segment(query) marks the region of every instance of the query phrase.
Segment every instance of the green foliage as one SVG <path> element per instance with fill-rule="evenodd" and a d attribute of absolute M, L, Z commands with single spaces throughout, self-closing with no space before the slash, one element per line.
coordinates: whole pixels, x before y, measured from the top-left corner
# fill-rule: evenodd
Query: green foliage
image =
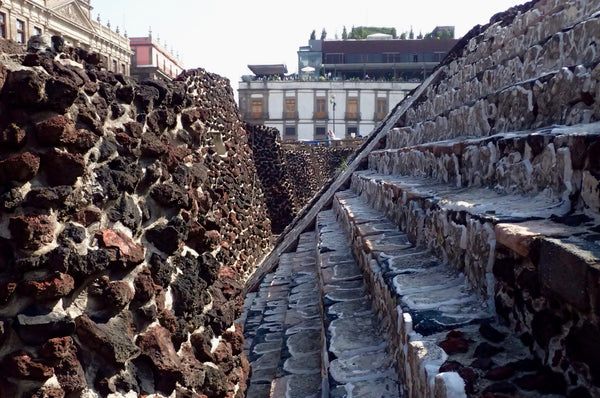
<path fill-rule="evenodd" d="M 454 31 L 453 27 L 437 27 L 431 32 L 427 33 L 424 37 L 424 38 L 429 39 L 431 38 L 436 39 L 453 39 L 454 37 Z"/>
<path fill-rule="evenodd" d="M 340 164 L 336 170 L 336 173 L 340 173 L 344 171 L 348 168 L 348 164 L 345 158 L 342 158 Z"/>
<path fill-rule="evenodd" d="M 396 28 L 376 27 L 366 27 L 362 26 L 356 27 L 353 26 L 351 31 L 349 35 L 349 38 L 358 40 L 365 39 L 368 35 L 376 33 L 381 33 L 388 34 L 392 35 L 392 37 L 396 38 Z"/>
<path fill-rule="evenodd" d="M 348 35 L 347 31 L 346 26 L 343 27 L 342 38 L 343 40 L 347 40 L 348 39 Z"/>

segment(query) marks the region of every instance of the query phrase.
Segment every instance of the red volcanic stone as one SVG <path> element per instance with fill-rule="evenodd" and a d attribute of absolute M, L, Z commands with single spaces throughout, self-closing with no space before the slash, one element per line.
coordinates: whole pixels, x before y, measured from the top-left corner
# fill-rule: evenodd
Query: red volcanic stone
<path fill-rule="evenodd" d="M 17 246 L 24 249 L 36 250 L 44 245 L 53 242 L 54 236 L 55 222 L 48 216 L 35 213 L 29 213 L 29 214 L 13 217 L 9 220 L 9 229 Z"/>
<path fill-rule="evenodd" d="M 153 369 L 156 388 L 161 391 L 166 392 L 171 392 L 175 387 L 176 381 L 181 378 L 181 361 L 176 352 L 171 339 L 171 333 L 166 329 L 160 326 L 157 326 L 150 329 L 145 333 L 138 336 L 136 343 L 141 350 L 141 354 L 150 360 Z"/>
<path fill-rule="evenodd" d="M 0 161 L 0 184 L 4 184 L 9 181 L 27 182 L 34 178 L 38 172 L 40 165 L 40 158 L 37 156 L 29 152 L 25 152 L 7 159 Z"/>
<path fill-rule="evenodd" d="M 474 384 L 475 380 L 477 377 L 477 375 L 473 369 L 469 367 L 464 367 L 458 370 L 458 374 L 462 377 L 465 382 L 465 389 L 468 394 L 472 394 L 474 391 Z"/>
<path fill-rule="evenodd" d="M 102 229 L 97 232 L 96 235 L 101 246 L 113 250 L 109 250 L 113 255 L 112 261 L 121 260 L 130 265 L 140 264 L 144 259 L 144 250 L 143 246 L 134 243 L 131 238 L 130 238 L 122 232 L 109 229 Z"/>
<path fill-rule="evenodd" d="M 211 351 L 211 336 L 206 332 L 201 333 L 195 333 L 190 336 L 190 341 L 195 350 L 196 355 L 197 359 L 203 362 L 214 362 L 214 357 Z"/>
<path fill-rule="evenodd" d="M 439 346 L 449 355 L 457 353 L 466 353 L 469 348 L 469 341 L 464 336 L 462 332 L 454 330 L 448 333 L 445 340 L 439 343 Z"/>
<path fill-rule="evenodd" d="M 73 185 L 77 180 L 77 178 L 83 175 L 85 171 L 85 161 L 82 154 L 74 154 L 60 151 L 55 148 L 53 148 L 43 156 L 43 169 L 45 170 L 48 181 L 51 186 L 66 185 Z"/>
<path fill-rule="evenodd" d="M 27 136 L 25 130 L 21 127 L 13 123 L 0 132 L 0 144 L 16 148 L 21 147 L 25 144 Z"/>
<path fill-rule="evenodd" d="M 513 376 L 515 372 L 513 368 L 508 365 L 500 366 L 492 369 L 485 374 L 485 378 L 491 380 L 497 381 L 500 380 L 504 380 L 509 378 Z"/>
<path fill-rule="evenodd" d="M 30 354 L 24 351 L 20 350 L 7 355 L 0 364 L 0 368 L 5 376 L 6 375 L 22 379 L 35 380 L 45 380 L 51 377 L 54 373 L 52 367 L 46 365 L 39 361 L 33 359 Z"/>
<path fill-rule="evenodd" d="M 228 330 L 223 333 L 222 338 L 226 341 L 231 345 L 232 355 L 238 355 L 242 352 L 243 348 L 244 341 L 243 332 L 243 325 L 236 323 L 234 323 L 235 331 Z"/>
<path fill-rule="evenodd" d="M 73 122 L 63 115 L 58 115 L 38 123 L 35 125 L 36 135 L 40 144 L 48 146 L 67 145 L 75 143 L 77 140 L 77 132 Z"/>
<path fill-rule="evenodd" d="M 73 216 L 73 220 L 87 227 L 95 222 L 100 222 L 102 214 L 99 208 L 93 207 L 89 207 L 78 212 Z"/>
<path fill-rule="evenodd" d="M 222 371 L 227 374 L 233 369 L 234 365 L 234 359 L 232 354 L 232 350 L 229 343 L 221 341 L 218 345 L 213 354 L 214 354 L 215 362 Z"/>
<path fill-rule="evenodd" d="M 63 390 L 68 394 L 82 390 L 87 387 L 87 383 L 83 369 L 77 357 L 77 350 L 71 337 L 59 337 L 47 341 L 41 348 L 40 353 L 43 357 L 47 359 L 47 363 L 53 366 L 57 378 Z"/>
<path fill-rule="evenodd" d="M 52 275 L 41 281 L 25 281 L 20 284 L 20 292 L 26 296 L 34 298 L 37 300 L 49 300 L 67 296 L 74 288 L 74 279 L 68 274 L 59 273 L 58 275 Z"/>
<path fill-rule="evenodd" d="M 149 269 L 145 268 L 135 278 L 134 283 L 135 291 L 134 300 L 141 302 L 146 302 L 152 298 L 155 294 L 154 284 L 151 273 Z"/>
<path fill-rule="evenodd" d="M 193 349 L 189 343 L 183 343 L 180 350 L 182 377 L 181 382 L 185 387 L 200 390 L 201 386 L 203 385 L 205 376 L 204 365 L 199 361 L 198 361 L 194 355 Z"/>
<path fill-rule="evenodd" d="M 98 290 L 93 291 L 92 294 L 103 298 L 106 305 L 110 307 L 119 309 L 124 307 L 131 302 L 134 296 L 134 293 L 129 284 L 122 281 L 116 281 L 112 282 L 105 276 L 98 279 L 96 282 L 98 286 Z"/>

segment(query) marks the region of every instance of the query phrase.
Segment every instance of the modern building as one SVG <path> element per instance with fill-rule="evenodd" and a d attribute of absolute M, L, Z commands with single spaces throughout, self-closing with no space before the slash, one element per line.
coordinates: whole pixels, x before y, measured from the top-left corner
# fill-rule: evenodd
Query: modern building
<path fill-rule="evenodd" d="M 372 35 L 366 40 L 310 40 L 308 46 L 299 47 L 298 56 L 298 73 L 289 76 L 284 65 L 248 65 L 253 75 L 243 76 L 238 89 L 239 106 L 242 117 L 245 121 L 277 128 L 285 141 L 306 140 L 325 140 L 329 129 L 339 138 L 367 135 L 384 119 L 388 112 L 424 79 L 444 57 L 458 40 L 448 39 L 397 40 L 388 35 Z"/>
<path fill-rule="evenodd" d="M 131 71 L 131 76 L 140 80 L 151 80 L 162 79 L 171 80 L 178 76 L 184 69 L 183 63 L 170 51 L 157 40 L 153 39 L 151 31 L 147 37 L 131 37 L 130 42 L 131 50 L 133 51 Z"/>
<path fill-rule="evenodd" d="M 120 33 L 118 27 L 114 32 L 108 23 L 106 27 L 100 23 L 100 18 L 94 21 L 91 17 L 92 7 L 89 0 L 11 0 L 0 2 L 0 37 L 25 44 L 30 36 L 40 34 L 61 35 L 65 40 L 66 44 L 82 48 L 92 52 L 97 52 L 103 56 L 108 69 L 129 75 L 132 52 L 129 45 L 129 39 Z"/>

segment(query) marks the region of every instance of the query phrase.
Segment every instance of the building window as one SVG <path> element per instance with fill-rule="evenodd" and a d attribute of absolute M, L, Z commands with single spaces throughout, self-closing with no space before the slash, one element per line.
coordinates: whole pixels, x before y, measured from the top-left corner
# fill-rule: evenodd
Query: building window
<path fill-rule="evenodd" d="M 316 99 L 315 110 L 315 118 L 320 119 L 328 118 L 327 117 L 327 103 L 326 98 L 318 98 Z"/>
<path fill-rule="evenodd" d="M 346 136 L 350 138 L 356 138 L 358 135 L 358 127 L 354 126 L 349 126 L 348 128 L 347 126 Z"/>
<path fill-rule="evenodd" d="M 388 110 L 387 109 L 387 100 L 383 98 L 378 98 L 376 101 L 376 113 L 375 118 L 376 120 L 380 120 L 384 119 L 387 114 Z"/>
<path fill-rule="evenodd" d="M 23 21 L 17 19 L 16 22 L 16 41 L 19 43 L 24 43 L 25 41 L 25 25 Z"/>
<path fill-rule="evenodd" d="M 0 37 L 5 38 L 6 38 L 6 14 L 4 13 L 0 13 Z"/>
<path fill-rule="evenodd" d="M 36 26 L 35 25 L 33 29 L 34 31 L 34 35 L 41 35 L 42 33 L 42 28 Z"/>
<path fill-rule="evenodd" d="M 296 136 L 296 127 L 294 126 L 285 126 L 284 131 L 284 139 L 294 139 Z"/>
<path fill-rule="evenodd" d="M 318 139 L 324 139 L 326 135 L 326 127 L 318 126 L 316 127 L 315 128 L 315 138 Z"/>
<path fill-rule="evenodd" d="M 263 114 L 263 107 L 262 100 L 260 99 L 253 99 L 251 103 L 251 117 L 255 119 L 259 119 L 262 118 Z"/>
<path fill-rule="evenodd" d="M 285 101 L 285 111 L 284 117 L 287 119 L 296 119 L 297 115 L 296 110 L 296 99 L 294 98 L 286 98 Z"/>
<path fill-rule="evenodd" d="M 117 66 L 117 62 L 118 61 L 114 60 L 112 62 L 113 68 L 112 66 L 112 71 L 116 73 L 118 72 Z"/>
<path fill-rule="evenodd" d="M 121 64 L 121 73 L 124 74 L 126 73 L 126 68 L 125 64 Z"/>
<path fill-rule="evenodd" d="M 358 98 L 349 98 L 348 97 L 346 110 L 347 110 L 346 114 L 346 118 L 349 119 L 357 119 L 359 118 L 358 105 Z"/>

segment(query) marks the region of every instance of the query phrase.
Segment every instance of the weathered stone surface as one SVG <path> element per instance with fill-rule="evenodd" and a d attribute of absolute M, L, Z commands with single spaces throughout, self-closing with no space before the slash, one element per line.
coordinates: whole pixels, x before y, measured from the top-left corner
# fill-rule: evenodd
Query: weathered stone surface
<path fill-rule="evenodd" d="M 158 326 L 150 329 L 138 337 L 136 342 L 140 349 L 140 354 L 146 357 L 151 361 L 156 387 L 159 391 L 173 391 L 176 381 L 182 376 L 181 361 L 176 352 L 171 340 L 171 334 L 163 327 Z"/>
<path fill-rule="evenodd" d="M 43 364 L 41 361 L 33 359 L 31 354 L 21 350 L 12 353 L 8 355 L 0 362 L 0 366 L 3 370 L 3 374 L 14 377 L 32 380 L 45 380 L 51 377 L 54 373 L 52 367 Z"/>
<path fill-rule="evenodd" d="M 39 248 L 44 245 L 52 242 L 54 238 L 55 222 L 50 216 L 33 213 L 28 214 L 11 218 L 9 224 L 9 229 L 18 247 L 25 249 L 34 250 Z"/>
<path fill-rule="evenodd" d="M 133 242 L 131 238 L 119 231 L 104 229 L 99 231 L 98 231 L 96 235 L 101 246 L 106 248 L 112 262 L 119 261 L 123 263 L 127 266 L 135 265 L 141 263 L 144 259 L 144 248 L 140 245 Z"/>
<path fill-rule="evenodd" d="M 17 316 L 16 329 L 20 339 L 26 343 L 32 345 L 37 345 L 42 343 L 51 338 L 67 336 L 71 335 L 75 329 L 75 322 L 64 314 L 60 314 L 55 312 L 41 311 L 32 308 L 24 313 Z"/>
<path fill-rule="evenodd" d="M 93 322 L 87 315 L 81 315 L 75 319 L 77 335 L 82 343 L 91 350 L 101 355 L 107 359 L 117 364 L 123 364 L 139 352 L 139 348 L 133 343 L 133 334 L 128 319 L 121 317 L 112 318 L 109 322 L 101 324 Z"/>
<path fill-rule="evenodd" d="M 4 160 L 0 160 L 0 183 L 4 184 L 10 181 L 26 182 L 34 178 L 39 170 L 40 164 L 40 158 L 37 156 L 29 152 L 25 152 L 23 153 Z"/>

